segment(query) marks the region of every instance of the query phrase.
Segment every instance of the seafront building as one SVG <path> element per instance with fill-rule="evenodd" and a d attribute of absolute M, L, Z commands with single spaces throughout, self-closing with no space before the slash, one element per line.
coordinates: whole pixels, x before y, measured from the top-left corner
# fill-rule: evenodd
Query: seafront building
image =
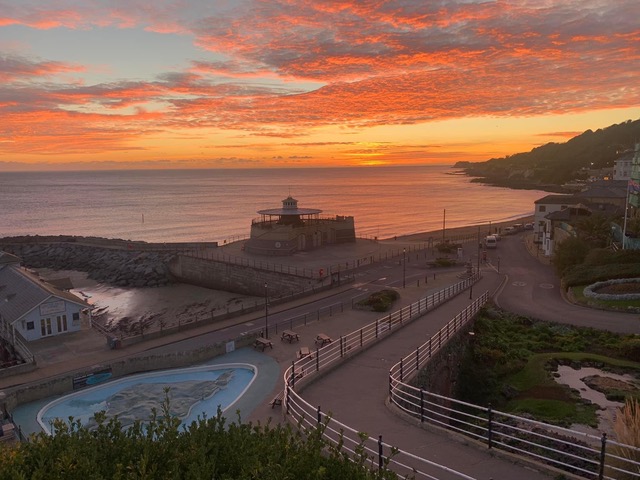
<path fill-rule="evenodd" d="M 0 363 L 16 362 L 15 354 L 24 340 L 28 342 L 51 336 L 69 333 L 80 330 L 82 310 L 90 307 L 86 302 L 69 292 L 56 288 L 20 266 L 20 258 L 5 252 L 0 252 Z"/>
<path fill-rule="evenodd" d="M 245 244 L 245 251 L 252 254 L 272 256 L 282 256 L 291 255 L 299 251 L 307 251 L 327 245 L 355 242 L 355 235 L 354 216 L 321 217 L 322 210 L 313 208 L 298 208 L 298 201 L 289 195 L 282 202 L 282 207 L 257 211 L 262 216 L 252 221 L 250 238 Z"/>

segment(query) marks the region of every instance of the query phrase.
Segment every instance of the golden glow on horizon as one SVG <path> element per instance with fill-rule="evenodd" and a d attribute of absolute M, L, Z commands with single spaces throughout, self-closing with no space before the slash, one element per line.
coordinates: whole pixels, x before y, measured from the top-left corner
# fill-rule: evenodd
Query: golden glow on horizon
<path fill-rule="evenodd" d="M 262 2 L 253 9 L 250 0 L 239 10 L 233 3 L 157 0 L 152 18 L 133 4 L 114 5 L 96 0 L 71 1 L 63 8 L 41 0 L 23 0 L 0 12 L 0 162 L 0 171 L 25 169 L 196 168 L 308 167 L 313 166 L 453 164 L 458 161 L 480 161 L 526 151 L 547 142 L 563 142 L 585 131 L 640 118 L 640 87 L 633 82 L 640 67 L 638 49 L 640 5 L 636 0 L 621 0 L 605 5 L 598 0 L 549 0 L 542 9 L 535 2 L 499 3 L 445 1 L 435 6 L 423 1 L 325 4 L 303 0 Z"/>

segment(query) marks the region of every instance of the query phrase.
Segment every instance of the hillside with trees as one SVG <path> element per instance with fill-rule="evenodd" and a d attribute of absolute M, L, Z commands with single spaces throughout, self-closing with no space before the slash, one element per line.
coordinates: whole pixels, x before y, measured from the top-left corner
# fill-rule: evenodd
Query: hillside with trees
<path fill-rule="evenodd" d="M 626 151 L 633 150 L 636 142 L 640 142 L 640 119 L 631 120 L 594 131 L 588 130 L 564 143 L 549 143 L 533 149 L 529 152 L 516 154 L 501 158 L 494 158 L 484 162 L 473 163 L 469 162 L 458 162 L 455 167 L 464 169 L 467 174 L 476 177 L 474 181 L 513 188 L 531 188 L 554 191 L 562 191 L 561 186 L 568 182 L 587 178 L 589 169 L 612 168 L 615 161 Z"/>

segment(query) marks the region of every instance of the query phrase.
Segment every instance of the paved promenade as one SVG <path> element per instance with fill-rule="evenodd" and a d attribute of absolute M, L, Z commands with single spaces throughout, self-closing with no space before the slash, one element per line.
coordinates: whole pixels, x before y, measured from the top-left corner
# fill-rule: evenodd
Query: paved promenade
<path fill-rule="evenodd" d="M 407 325 L 377 344 L 354 357 L 306 387 L 300 395 L 310 403 L 321 407 L 323 412 L 332 414 L 333 418 L 375 438 L 382 434 L 384 442 L 429 460 L 449 467 L 477 479 L 505 479 L 541 480 L 552 478 L 523 464 L 516 464 L 511 460 L 494 454 L 485 447 L 469 445 L 469 441 L 442 430 L 427 430 L 405 420 L 391 411 L 385 402 L 388 391 L 388 375 L 390 367 L 429 338 L 470 303 L 468 292 L 464 292 L 443 305 Z M 504 277 L 487 267 L 483 272 L 483 279 L 474 286 L 474 298 L 486 291 L 493 292 L 499 287 Z M 341 320 L 336 317 L 334 325 L 323 323 L 322 328 L 333 338 L 346 333 L 340 326 Z M 262 421 L 275 413 L 270 406 L 264 405 L 253 413 L 250 419 Z M 420 292 L 414 288 L 401 290 L 404 299 L 409 303 L 408 297 L 420 298 Z M 459 478 L 435 469 L 430 473 L 441 480 Z M 272 352 L 268 350 L 267 355 L 278 356 L 279 344 Z M 291 363 L 291 358 L 281 364 L 283 372 Z M 283 388 L 282 377 L 273 393 Z M 341 316 L 351 316 L 352 312 L 347 312 Z M 452 282 L 458 279 L 448 278 Z"/>
<path fill-rule="evenodd" d="M 386 405 L 389 368 L 410 351 L 425 341 L 469 304 L 469 294 L 465 292 L 401 329 L 381 342 L 356 356 L 311 384 L 301 394 L 311 404 L 320 406 L 325 413 L 331 412 L 336 419 L 373 437 L 382 435 L 384 442 L 462 472 L 476 479 L 508 480 L 513 479 L 535 480 L 552 477 L 492 453 L 483 446 L 471 446 L 469 442 L 446 432 L 423 429 L 394 414 Z M 179 342 L 187 346 L 191 340 L 214 330 L 221 330 L 232 324 L 255 322 L 260 316 L 256 314 L 249 314 L 245 316 L 133 345 L 123 350 L 109 350 L 103 337 L 91 331 L 76 336 L 70 335 L 60 344 L 60 338 L 39 342 L 39 359 L 51 359 L 34 372 L 15 378 L 0 379 L 0 389 L 19 383 L 25 383 L 51 377 L 71 370 L 116 360 L 143 352 L 171 348 Z M 267 392 L 246 420 L 282 420 L 281 408 L 272 409 L 269 402 L 283 386 L 282 376 L 286 368 L 290 366 L 298 348 L 303 345 L 312 347 L 315 336 L 321 332 L 335 338 L 358 329 L 380 317 L 379 313 L 345 309 L 344 312 L 297 329 L 301 336 L 300 343 L 289 344 L 274 337 L 274 349 L 264 352 L 280 364 L 280 374 L 271 391 Z M 461 273 L 459 268 L 439 272 L 437 278 L 419 286 L 411 281 L 406 288 L 399 288 L 402 297 L 393 308 L 398 309 L 458 281 L 457 274 Z M 490 266 L 483 266 L 483 280 L 473 288 L 474 298 L 487 290 L 491 294 L 499 290 L 506 277 Z M 304 304 L 321 298 L 326 294 L 319 294 L 292 303 Z M 434 470 L 433 477 L 445 480 L 456 477 L 448 477 Z M 273 312 L 290 308 L 292 304 L 273 308 Z M 353 285 L 343 285 L 340 290 L 352 289 Z M 507 271 L 507 264 L 503 258 L 503 270 Z M 393 267 L 378 264 L 380 269 Z M 514 246 L 522 240 L 512 239 Z M 402 248 L 403 243 L 393 243 Z"/>

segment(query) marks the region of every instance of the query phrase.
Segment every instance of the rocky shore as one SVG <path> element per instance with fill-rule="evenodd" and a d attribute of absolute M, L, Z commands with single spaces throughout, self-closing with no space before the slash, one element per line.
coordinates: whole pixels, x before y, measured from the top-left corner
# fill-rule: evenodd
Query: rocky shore
<path fill-rule="evenodd" d="M 88 273 L 88 277 L 99 282 L 122 287 L 150 287 L 165 286 L 174 282 L 167 266 L 168 262 L 175 256 L 174 252 L 159 252 L 116 249 L 90 245 L 81 245 L 73 243 L 32 243 L 22 242 L 10 243 L 0 240 L 0 249 L 8 252 L 21 258 L 25 266 L 31 268 L 49 268 L 55 270 L 75 270 Z"/>

